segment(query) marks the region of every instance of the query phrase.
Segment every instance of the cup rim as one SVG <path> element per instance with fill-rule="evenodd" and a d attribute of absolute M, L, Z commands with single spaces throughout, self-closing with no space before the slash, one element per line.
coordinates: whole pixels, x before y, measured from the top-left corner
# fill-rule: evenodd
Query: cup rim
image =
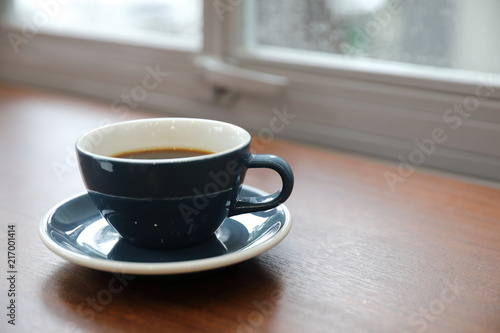
<path fill-rule="evenodd" d="M 226 155 L 237 151 L 249 145 L 251 141 L 251 136 L 248 131 L 247 131 L 241 127 L 231 123 L 215 120 L 199 118 L 179 117 L 161 117 L 159 118 L 147 118 L 124 121 L 108 124 L 86 132 L 78 137 L 75 144 L 76 150 L 80 153 L 91 157 L 95 159 L 124 163 L 139 164 L 167 164 L 206 160 Z M 203 155 L 188 157 L 164 159 L 136 159 L 116 157 L 91 152 L 83 147 L 82 146 L 82 142 L 91 135 L 101 131 L 105 131 L 117 126 L 123 126 L 129 124 L 159 121 L 165 122 L 174 120 L 178 121 L 192 121 L 209 123 L 214 124 L 219 124 L 231 127 L 238 131 L 242 132 L 247 138 L 241 143 L 231 148 L 218 152 Z"/>

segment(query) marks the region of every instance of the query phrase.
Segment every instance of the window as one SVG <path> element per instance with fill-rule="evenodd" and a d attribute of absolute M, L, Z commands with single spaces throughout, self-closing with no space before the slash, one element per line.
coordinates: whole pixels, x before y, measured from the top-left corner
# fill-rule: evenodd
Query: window
<path fill-rule="evenodd" d="M 472 0 L 453 1 L 443 0 L 235 0 L 149 1 L 11 0 L 3 11 L 0 51 L 0 77 L 5 80 L 41 85 L 108 100 L 111 104 L 138 84 L 149 70 L 159 70 L 166 79 L 137 103 L 143 108 L 167 110 L 171 114 L 219 119 L 240 124 L 257 132 L 267 126 L 275 111 L 286 112 L 290 118 L 285 129 L 275 134 L 389 158 L 397 162 L 410 161 L 416 150 L 425 158 L 413 163 L 500 180 L 500 66 L 498 58 L 500 43 L 495 33 L 499 24 L 494 16 L 500 8 L 496 0 L 483 0 L 480 5 Z M 429 143 L 436 129 L 442 129 L 447 139 L 432 143 L 433 149 L 422 148 L 422 142 Z"/>
<path fill-rule="evenodd" d="M 156 43 L 185 45 L 196 49 L 200 47 L 201 43 L 202 13 L 202 0 L 177 1 L 173 0 L 151 0 L 147 1 L 133 0 L 114 0 L 100 1 L 96 0 L 44 1 L 16 0 L 12 4 L 10 21 L 14 24 L 30 26 L 32 30 L 39 29 L 49 30 L 57 34 L 77 34 L 93 38 L 102 38 L 124 40 L 139 40 L 156 41 Z"/>

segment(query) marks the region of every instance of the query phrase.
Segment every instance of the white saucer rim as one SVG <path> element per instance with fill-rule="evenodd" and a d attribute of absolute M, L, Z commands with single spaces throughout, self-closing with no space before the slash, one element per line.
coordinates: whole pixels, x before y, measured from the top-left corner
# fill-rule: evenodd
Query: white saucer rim
<path fill-rule="evenodd" d="M 46 231 L 47 222 L 56 209 L 70 201 L 88 193 L 84 191 L 65 199 L 52 207 L 43 217 L 39 224 L 39 235 L 42 241 L 47 248 L 57 255 L 71 262 L 81 266 L 98 270 L 114 273 L 144 275 L 168 275 L 197 272 L 219 268 L 242 262 L 257 256 L 271 249 L 281 242 L 288 234 L 291 228 L 292 222 L 291 215 L 287 207 L 283 204 L 277 206 L 283 209 L 285 218 L 282 226 L 278 232 L 269 239 L 264 242 L 253 247 L 247 248 L 237 252 L 201 259 L 186 261 L 162 263 L 164 262 L 152 263 L 130 262 L 113 261 L 108 259 L 94 258 L 77 253 L 61 247 L 53 241 Z M 255 187 L 244 185 L 244 187 L 262 195 L 267 195 L 267 193 Z"/>

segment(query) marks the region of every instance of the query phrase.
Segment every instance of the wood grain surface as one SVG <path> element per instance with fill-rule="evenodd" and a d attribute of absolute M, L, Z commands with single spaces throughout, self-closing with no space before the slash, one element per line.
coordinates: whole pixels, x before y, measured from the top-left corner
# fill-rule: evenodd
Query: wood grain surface
<path fill-rule="evenodd" d="M 3 273 L 0 284 L 0 332 L 340 332 L 500 332 L 500 191 L 496 184 L 483 183 L 418 169 L 391 190 L 384 176 L 386 172 L 399 173 L 395 164 L 297 142 L 276 139 L 259 142 L 257 136 L 253 152 L 278 154 L 291 164 L 296 178 L 294 192 L 286 204 L 293 217 L 292 230 L 286 239 L 276 247 L 254 259 L 229 267 L 200 273 L 171 276 L 118 276 L 77 266 L 60 258 L 44 247 L 37 233 L 39 221 L 50 208 L 67 197 L 84 190 L 76 163 L 73 145 L 79 134 L 108 122 L 169 115 L 133 109 L 127 112 L 113 112 L 110 108 L 111 101 L 94 102 L 54 93 L 3 85 L 0 89 L 0 220 L 0 249 Z M 7 225 L 16 224 L 17 267 L 15 328 L 8 323 Z M 272 192 L 279 187 L 279 178 L 270 171 L 250 170 L 246 183 Z"/>

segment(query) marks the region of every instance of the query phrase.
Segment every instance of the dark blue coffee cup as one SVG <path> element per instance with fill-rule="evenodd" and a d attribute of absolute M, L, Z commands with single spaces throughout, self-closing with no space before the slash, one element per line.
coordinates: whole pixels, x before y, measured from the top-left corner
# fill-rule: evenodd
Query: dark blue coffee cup
<path fill-rule="evenodd" d="M 190 246 L 210 238 L 226 218 L 235 215 L 271 209 L 284 202 L 291 193 L 294 181 L 292 170 L 283 158 L 266 154 L 253 154 L 249 152 L 251 137 L 249 133 L 238 126 L 213 120 L 182 118 L 159 118 L 128 121 L 105 126 L 86 133 L 77 140 L 76 147 L 80 170 L 89 195 L 101 214 L 123 239 L 136 246 L 155 249 L 169 249 Z M 240 198 L 239 193 L 248 168 L 271 168 L 281 176 L 282 186 L 280 191 L 267 196 Z M 205 155 L 178 158 L 150 159 L 134 159 L 120 156 L 123 152 L 160 149 L 164 148 L 192 149 L 212 152 Z"/>

